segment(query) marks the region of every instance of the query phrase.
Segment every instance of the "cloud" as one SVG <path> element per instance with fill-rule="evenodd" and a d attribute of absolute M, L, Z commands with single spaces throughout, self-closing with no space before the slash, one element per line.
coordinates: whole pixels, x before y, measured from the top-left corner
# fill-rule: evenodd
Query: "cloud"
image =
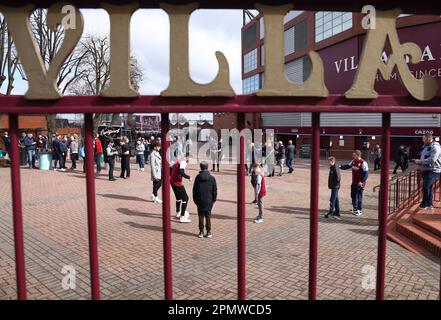
<path fill-rule="evenodd" d="M 205 83 L 212 82 L 218 71 L 218 65 L 215 55 L 215 51 L 221 51 L 226 57 L 229 63 L 230 75 L 230 81 L 236 93 L 242 93 L 241 68 L 241 42 L 242 10 L 197 10 L 191 15 L 189 28 L 190 72 L 192 77 L 196 82 Z M 140 89 L 140 94 L 158 94 L 168 86 L 169 80 L 169 22 L 168 15 L 161 9 L 140 9 L 134 13 L 131 23 L 131 49 L 139 60 L 145 73 L 145 80 Z M 82 12 L 85 24 L 83 36 L 109 36 L 110 24 L 107 12 L 103 9 L 83 9 Z M 21 94 L 26 90 L 27 84 L 17 79 L 17 89 L 15 93 Z"/>

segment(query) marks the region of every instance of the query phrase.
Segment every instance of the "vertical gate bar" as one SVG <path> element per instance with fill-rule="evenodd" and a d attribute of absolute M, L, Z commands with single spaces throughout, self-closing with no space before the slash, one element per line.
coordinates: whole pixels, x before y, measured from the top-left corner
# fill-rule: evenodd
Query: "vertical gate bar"
<path fill-rule="evenodd" d="M 379 222 L 378 243 L 377 271 L 376 288 L 376 300 L 384 300 L 385 275 L 386 263 L 387 220 L 388 212 L 387 208 L 389 195 L 388 193 L 389 189 L 389 177 L 390 155 L 390 146 L 391 128 L 390 130 L 391 117 L 391 113 L 383 113 L 382 118 L 383 134 L 382 138 L 383 144 L 383 151 L 381 168 L 380 197 L 381 198 L 378 217 Z"/>
<path fill-rule="evenodd" d="M 10 157 L 11 165 L 11 179 L 13 214 L 14 244 L 15 252 L 17 295 L 19 300 L 23 300 L 27 299 L 26 284 L 25 254 L 24 247 L 23 222 L 22 210 L 21 191 L 20 168 L 19 136 L 18 114 L 9 114 L 9 124 L 11 135 L 11 153 Z"/>
<path fill-rule="evenodd" d="M 240 143 L 239 150 L 240 152 L 237 171 L 237 200 L 238 220 L 237 229 L 238 251 L 238 300 L 246 300 L 246 237 L 245 218 L 246 214 L 245 207 L 245 144 L 245 138 L 241 131 L 245 128 L 245 113 L 238 113 L 237 118 L 239 130 L 241 132 L 240 137 Z"/>
<path fill-rule="evenodd" d="M 165 300 L 173 300 L 173 283 L 172 260 L 171 228 L 170 205 L 170 169 L 168 156 L 169 146 L 168 136 L 169 128 L 169 113 L 161 113 L 161 139 L 162 173 L 161 171 L 162 179 L 162 193 L 163 201 L 162 205 L 163 219 L 163 238 L 164 272 L 164 278 Z"/>
<path fill-rule="evenodd" d="M 316 300 L 317 278 L 317 268 L 318 246 L 318 212 L 319 190 L 319 174 L 320 160 L 319 156 L 320 150 L 320 113 L 314 112 L 312 115 L 312 148 L 311 165 L 310 200 L 310 241 L 309 264 L 309 300 Z"/>
<path fill-rule="evenodd" d="M 412 173 L 413 175 L 412 170 L 409 174 L 408 189 L 408 200 L 407 202 L 409 207 L 411 204 L 411 200 L 412 202 L 411 198 L 412 192 Z"/>
<path fill-rule="evenodd" d="M 91 291 L 93 300 L 100 300 L 100 295 L 99 271 L 98 254 L 97 225 L 96 208 L 95 178 L 94 171 L 94 150 L 93 145 L 94 135 L 93 131 L 94 129 L 93 114 L 87 113 L 85 116 L 85 143 L 86 165 L 86 185 L 87 199 L 88 221 L 89 252 L 90 258 L 91 289 Z"/>

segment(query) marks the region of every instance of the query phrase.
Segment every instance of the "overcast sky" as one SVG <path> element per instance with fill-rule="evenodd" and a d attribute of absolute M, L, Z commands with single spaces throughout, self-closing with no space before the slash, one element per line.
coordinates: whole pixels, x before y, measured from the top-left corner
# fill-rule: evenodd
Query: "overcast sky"
<path fill-rule="evenodd" d="M 197 10 L 192 15 L 190 19 L 190 71 L 193 79 L 198 82 L 205 83 L 212 81 L 218 72 L 218 67 L 214 52 L 218 50 L 224 53 L 229 63 L 230 69 L 230 81 L 237 94 L 242 93 L 241 74 L 241 44 L 242 10 Z M 145 79 L 140 89 L 142 95 L 157 94 L 168 87 L 169 77 L 169 22 L 167 14 L 159 9 L 140 9 L 132 16 L 131 31 L 131 40 L 132 52 L 140 61 L 145 73 Z M 108 36 L 110 27 L 108 16 L 105 10 L 82 10 L 85 22 L 85 28 L 83 36 L 92 35 Z M 14 94 L 23 94 L 27 88 L 26 82 L 17 79 Z"/>

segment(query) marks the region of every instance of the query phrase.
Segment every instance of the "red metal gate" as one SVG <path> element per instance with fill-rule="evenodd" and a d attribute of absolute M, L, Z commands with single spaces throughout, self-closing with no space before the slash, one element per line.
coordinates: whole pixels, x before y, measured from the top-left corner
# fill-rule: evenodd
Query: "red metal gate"
<path fill-rule="evenodd" d="M 65 97 L 56 102 L 38 101 L 30 101 L 20 97 L 0 97 L 0 113 L 9 114 L 11 139 L 11 171 L 13 216 L 18 299 L 26 299 L 26 285 L 22 209 L 20 179 L 18 115 L 41 113 L 83 113 L 85 118 L 86 172 L 88 223 L 92 299 L 100 299 L 99 271 L 96 214 L 93 145 L 93 113 L 161 113 L 161 131 L 163 144 L 162 153 L 166 154 L 168 149 L 167 134 L 169 127 L 169 114 L 187 112 L 232 112 L 238 115 L 239 130 L 246 126 L 244 112 L 312 112 L 312 142 L 310 220 L 309 277 L 309 299 L 316 300 L 318 243 L 318 210 L 320 127 L 320 113 L 333 112 L 369 112 L 382 113 L 383 139 L 383 151 L 381 171 L 381 188 L 378 217 L 379 222 L 376 299 L 384 299 L 386 256 L 386 220 L 388 212 L 388 205 L 391 113 L 441 113 L 441 97 L 436 97 L 428 102 L 421 102 L 409 97 L 381 96 L 374 100 L 347 100 L 344 96 L 332 95 L 326 98 L 273 98 L 250 96 L 236 96 L 232 98 L 167 98 L 156 96 L 144 96 L 134 99 L 108 99 L 100 97 Z M 238 240 L 238 299 L 246 300 L 245 201 L 244 137 L 240 138 L 240 162 L 237 166 Z M 163 187 L 163 235 L 165 299 L 169 300 L 173 299 L 173 283 L 170 216 L 170 189 Z M 362 1 L 352 0 L 335 2 L 315 0 L 299 0 L 294 2 L 296 10 L 332 10 L 361 11 Z M 433 3 L 416 3 L 412 1 L 381 1 L 373 0 L 369 3 L 381 9 L 400 7 L 410 13 L 441 13 L 441 2 Z M 254 7 L 254 1 L 212 0 L 199 1 L 200 8 L 215 9 L 245 9 Z M 93 0 L 85 1 L 70 1 L 82 8 L 100 8 L 100 1 Z M 168 163 L 163 161 L 162 175 L 164 186 L 168 186 L 170 181 Z M 31 2 L 43 8 L 56 1 L 46 0 L 16 1 L 17 4 Z M 158 8 L 159 1 L 139 1 L 141 8 Z M 271 1 L 271 4 L 281 4 L 292 1 Z"/>

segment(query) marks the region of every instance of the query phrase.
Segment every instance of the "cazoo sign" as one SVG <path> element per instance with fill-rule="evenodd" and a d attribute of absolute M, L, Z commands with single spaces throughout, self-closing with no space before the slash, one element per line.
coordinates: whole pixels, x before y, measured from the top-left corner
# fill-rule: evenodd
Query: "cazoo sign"
<path fill-rule="evenodd" d="M 400 9 L 384 11 L 375 10 L 375 26 L 368 30 L 353 83 L 344 95 L 349 99 L 375 99 L 379 94 L 373 89 L 378 71 L 384 80 L 389 80 L 394 69 L 408 93 L 416 99 L 424 101 L 432 99 L 438 91 L 438 84 L 429 74 L 417 79 L 410 71 L 405 56 L 412 63 L 418 63 L 422 57 L 422 49 L 413 43 L 400 43 L 396 28 L 396 20 L 400 13 Z M 84 22 L 80 10 L 66 3 L 55 3 L 48 9 L 47 20 L 48 26 L 54 28 L 58 25 L 67 24 L 63 44 L 48 68 L 44 65 L 30 27 L 29 16 L 34 8 L 31 4 L 19 7 L 0 5 L 0 11 L 5 17 L 24 71 L 29 81 L 29 88 L 25 95 L 26 99 L 36 99 L 55 100 L 63 97 L 56 85 L 57 76 L 64 62 L 69 56 L 81 38 L 84 26 Z M 294 8 L 293 3 L 279 6 L 264 5 L 258 3 L 254 6 L 264 16 L 265 40 L 265 79 L 262 87 L 255 95 L 260 96 L 301 97 L 327 97 L 329 92 L 325 84 L 323 63 L 319 55 L 313 51 L 308 54 L 312 65 L 310 77 L 303 83 L 299 84 L 292 83 L 286 78 L 284 70 L 284 15 Z M 189 35 L 188 26 L 191 13 L 199 7 L 198 2 L 182 5 L 169 4 L 164 2 L 159 5 L 169 15 L 170 27 L 170 86 L 162 92 L 161 96 L 173 97 L 194 96 L 235 96 L 229 80 L 229 64 L 222 52 L 216 52 L 219 69 L 217 76 L 210 84 L 199 84 L 192 80 L 189 71 Z M 116 5 L 103 2 L 100 6 L 108 12 L 110 20 L 110 54 L 110 85 L 99 94 L 104 97 L 137 97 L 138 93 L 130 83 L 130 26 L 131 16 L 140 7 L 136 1 L 126 5 Z M 388 56 L 387 62 L 381 59 L 387 41 L 393 53 Z"/>

